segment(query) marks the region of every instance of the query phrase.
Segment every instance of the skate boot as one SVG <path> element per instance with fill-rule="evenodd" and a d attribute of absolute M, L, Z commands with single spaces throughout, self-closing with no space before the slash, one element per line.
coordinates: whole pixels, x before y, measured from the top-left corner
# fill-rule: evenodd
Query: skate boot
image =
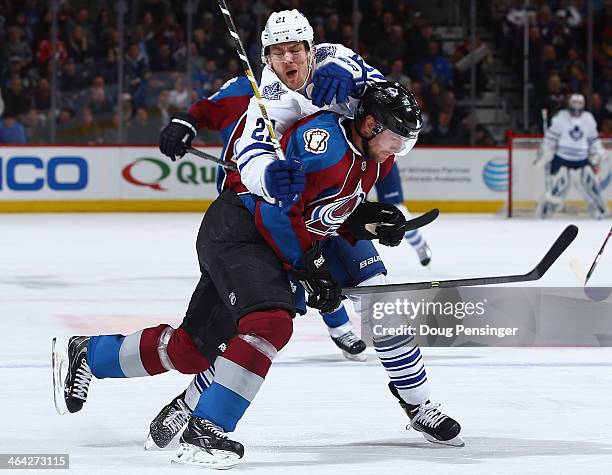
<path fill-rule="evenodd" d="M 419 405 L 411 405 L 407 403 L 402 399 L 393 383 L 389 382 L 388 386 L 392 394 L 397 398 L 400 405 L 410 419 L 410 424 L 407 429 L 411 427 L 422 433 L 423 437 L 430 442 L 454 446 L 463 447 L 465 444 L 459 434 L 461 430 L 460 424 L 456 421 L 438 410 L 439 404 L 432 404 L 429 400 Z"/>
<path fill-rule="evenodd" d="M 163 408 L 153 420 L 150 425 L 150 430 L 145 445 L 145 450 L 154 450 L 166 448 L 174 438 L 178 435 L 188 422 L 192 412 L 185 402 L 185 391 L 184 391 Z"/>
<path fill-rule="evenodd" d="M 356 334 L 351 330 L 352 326 L 348 327 L 346 323 L 340 327 L 332 328 L 329 329 L 330 336 L 332 340 L 342 351 L 345 358 L 352 361 L 366 361 L 366 355 L 365 353 L 366 345 L 364 341 L 358 338 Z"/>
<path fill-rule="evenodd" d="M 217 469 L 225 469 L 233 467 L 244 456 L 244 448 L 241 443 L 229 439 L 223 429 L 208 420 L 193 416 L 189 420 L 187 427 L 181 436 L 180 443 L 177 453 L 171 462 Z"/>
<path fill-rule="evenodd" d="M 61 415 L 67 412 L 73 413 L 81 410 L 87 398 L 89 385 L 92 378 L 92 374 L 86 360 L 86 354 L 89 337 L 83 336 L 74 336 L 67 339 L 54 338 L 52 342 L 52 357 L 54 400 L 57 412 Z"/>
<path fill-rule="evenodd" d="M 415 248 L 417 255 L 422 266 L 428 266 L 431 260 L 432 253 L 427 243 L 424 241 L 419 247 Z"/>

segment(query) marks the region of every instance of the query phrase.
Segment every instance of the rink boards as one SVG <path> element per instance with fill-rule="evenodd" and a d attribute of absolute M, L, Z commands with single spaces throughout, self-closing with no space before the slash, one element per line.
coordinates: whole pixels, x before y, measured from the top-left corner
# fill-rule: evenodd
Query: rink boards
<path fill-rule="evenodd" d="M 0 147 L 0 212 L 157 211 L 200 211 L 205 209 L 216 196 L 217 166 L 194 156 L 187 156 L 173 164 L 153 146 L 108 147 L 68 146 Z M 447 212 L 496 212 L 504 207 L 507 189 L 499 179 L 500 173 L 507 176 L 507 149 L 502 147 L 471 148 L 445 147 L 419 147 L 411 152 L 409 156 L 398 159 L 404 186 L 404 198 L 413 211 L 425 210 L 435 207 Z M 221 147 L 205 147 L 206 152 L 219 156 Z M 497 180 L 489 179 L 493 171 Z"/>

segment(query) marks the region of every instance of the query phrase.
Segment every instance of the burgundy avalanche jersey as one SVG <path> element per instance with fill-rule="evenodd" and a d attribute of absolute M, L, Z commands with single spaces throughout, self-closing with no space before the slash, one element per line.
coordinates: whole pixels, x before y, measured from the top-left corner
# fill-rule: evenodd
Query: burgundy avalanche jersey
<path fill-rule="evenodd" d="M 223 145 L 221 159 L 232 162 L 234 145 L 236 141 L 241 135 L 244 128 L 246 111 L 253 91 L 249 81 L 245 76 L 239 76 L 227 81 L 220 90 L 209 98 L 202 99 L 193 104 L 187 112 L 196 118 L 198 129 L 203 128 L 220 132 Z M 224 168 L 218 166 L 217 175 L 217 188 L 219 192 L 226 188 L 231 187 L 232 182 L 240 182 L 238 173 L 232 172 L 227 173 Z"/>
<path fill-rule="evenodd" d="M 291 267 L 301 267 L 301 256 L 315 241 L 325 239 L 337 233 L 351 240 L 350 236 L 341 226 L 358 205 L 362 203 L 378 179 L 385 177 L 392 167 L 394 159 L 390 158 L 382 164 L 363 157 L 350 141 L 344 124 L 349 119 L 332 112 L 320 112 L 296 122 L 283 136 L 281 143 L 287 157 L 295 157 L 303 161 L 306 177 L 306 187 L 299 200 L 289 211 L 247 193 L 240 194 L 243 201 L 255 215 L 256 225 L 266 240 L 285 264 Z"/>

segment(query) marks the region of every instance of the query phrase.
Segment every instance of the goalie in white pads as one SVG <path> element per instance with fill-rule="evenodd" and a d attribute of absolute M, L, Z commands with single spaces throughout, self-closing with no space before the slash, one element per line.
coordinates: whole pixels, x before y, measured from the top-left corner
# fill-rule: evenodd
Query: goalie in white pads
<path fill-rule="evenodd" d="M 537 216 L 541 218 L 550 218 L 562 207 L 572 182 L 584 198 L 588 206 L 589 213 L 597 219 L 601 219 L 608 214 L 608 207 L 597 177 L 597 172 L 603 161 L 607 159 L 605 151 L 598 136 L 597 125 L 592 114 L 584 110 L 585 100 L 581 94 L 571 94 L 568 103 L 568 108 L 559 112 L 553 117 L 551 125 L 546 132 L 542 146 L 539 152 L 539 162 L 545 166 L 545 193 L 541 198 L 536 211 Z"/>

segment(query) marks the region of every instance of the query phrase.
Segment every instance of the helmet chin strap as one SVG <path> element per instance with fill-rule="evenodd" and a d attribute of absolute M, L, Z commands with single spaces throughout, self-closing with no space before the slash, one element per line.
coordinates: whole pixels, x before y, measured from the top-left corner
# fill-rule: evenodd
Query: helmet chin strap
<path fill-rule="evenodd" d="M 315 59 L 314 48 L 313 46 L 313 51 L 311 51 L 307 54 L 310 54 L 311 58 L 308 65 L 308 72 L 304 81 L 300 87 L 299 87 L 294 91 L 298 92 L 302 92 L 306 86 L 314 70 L 314 61 Z"/>

